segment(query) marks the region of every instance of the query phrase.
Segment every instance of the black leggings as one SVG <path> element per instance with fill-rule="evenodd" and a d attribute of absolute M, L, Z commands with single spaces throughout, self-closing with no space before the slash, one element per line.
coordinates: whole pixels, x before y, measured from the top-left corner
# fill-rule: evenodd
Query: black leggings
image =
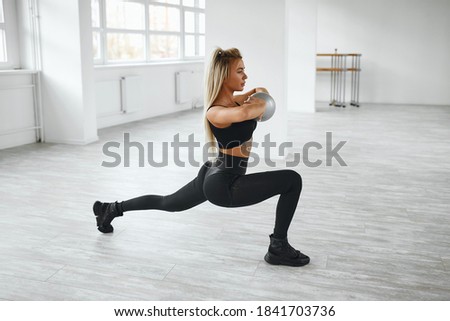
<path fill-rule="evenodd" d="M 269 171 L 245 175 L 247 164 L 247 159 L 220 154 L 215 163 L 206 162 L 200 169 L 196 178 L 174 193 L 166 196 L 156 195 L 147 195 L 128 200 L 121 203 L 123 211 L 143 210 L 154 209 L 172 212 L 183 211 L 202 203 L 207 200 L 216 205 L 224 207 L 238 207 L 256 204 L 276 195 L 280 195 L 277 205 L 274 232 L 274 237 L 283 238 L 287 236 L 287 232 L 297 206 L 302 187 L 302 180 L 300 175 L 292 170 L 283 170 Z"/>

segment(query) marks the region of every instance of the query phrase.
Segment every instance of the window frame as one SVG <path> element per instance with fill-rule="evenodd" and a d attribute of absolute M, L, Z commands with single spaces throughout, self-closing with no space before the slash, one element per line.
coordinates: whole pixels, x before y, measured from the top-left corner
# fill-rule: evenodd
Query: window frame
<path fill-rule="evenodd" d="M 183 38 L 183 42 L 185 41 L 185 37 L 188 35 L 196 37 L 195 38 L 195 55 L 193 56 L 186 56 L 185 53 L 185 46 L 183 46 L 183 56 L 184 60 L 190 60 L 194 59 L 195 60 L 199 57 L 205 57 L 199 55 L 200 51 L 200 42 L 199 40 L 200 36 L 205 36 L 205 33 L 200 33 L 199 27 L 200 25 L 199 18 L 199 14 L 203 13 L 204 14 L 205 14 L 204 9 L 202 9 L 198 8 L 198 5 L 199 1 L 195 0 L 196 7 L 186 7 L 183 11 L 183 30 L 184 28 L 184 22 L 185 13 L 188 12 L 193 12 L 195 17 L 195 31 L 193 32 L 186 32 L 184 29 Z"/>
<path fill-rule="evenodd" d="M 142 64 L 166 63 L 175 62 L 187 62 L 200 61 L 204 60 L 204 53 L 200 56 L 200 37 L 206 34 L 199 32 L 199 13 L 205 14 L 205 8 L 200 8 L 200 0 L 195 0 L 195 7 L 183 6 L 183 0 L 179 0 L 179 4 L 175 4 L 154 0 L 133 0 L 131 1 L 144 4 L 145 18 L 144 30 L 135 30 L 116 28 L 108 28 L 106 24 L 106 0 L 98 0 L 99 4 L 99 27 L 92 26 L 92 37 L 94 37 L 94 33 L 98 32 L 100 36 L 99 47 L 99 58 L 93 57 L 94 65 L 99 66 L 129 65 Z M 134 34 L 139 34 L 144 35 L 145 42 L 144 49 L 144 60 L 108 60 L 107 55 L 107 35 L 111 33 Z M 174 8 L 178 9 L 180 14 L 180 31 L 162 31 L 150 30 L 150 20 L 149 5 L 155 5 L 163 7 Z M 150 37 L 156 35 L 173 35 L 179 37 L 179 52 L 178 57 L 170 58 L 151 58 L 151 50 Z M 195 35 L 195 56 L 185 56 L 185 39 L 186 35 Z M 195 12 L 195 32 L 185 32 L 185 12 Z"/>
<path fill-rule="evenodd" d="M 17 13 L 15 4 L 15 0 L 0 0 L 3 5 L 3 10 L 4 22 L 0 22 L 0 30 L 3 30 L 5 35 L 6 61 L 2 62 L 0 60 L 0 70 L 7 70 L 20 69 L 21 67 L 20 61 L 19 40 L 17 26 Z"/>

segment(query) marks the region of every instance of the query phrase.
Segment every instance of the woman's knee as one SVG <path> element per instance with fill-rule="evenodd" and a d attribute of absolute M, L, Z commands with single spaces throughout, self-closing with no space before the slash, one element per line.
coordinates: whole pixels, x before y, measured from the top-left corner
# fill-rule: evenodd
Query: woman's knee
<path fill-rule="evenodd" d="M 301 175 L 297 172 L 293 170 L 288 170 L 289 172 L 290 177 L 292 184 L 293 187 L 300 190 L 301 192 L 302 186 L 302 179 Z"/>
<path fill-rule="evenodd" d="M 161 200 L 161 205 L 160 207 L 166 211 L 171 212 L 179 212 L 183 210 L 183 208 L 179 202 L 172 196 L 174 195 L 169 195 L 167 196 L 163 196 Z"/>

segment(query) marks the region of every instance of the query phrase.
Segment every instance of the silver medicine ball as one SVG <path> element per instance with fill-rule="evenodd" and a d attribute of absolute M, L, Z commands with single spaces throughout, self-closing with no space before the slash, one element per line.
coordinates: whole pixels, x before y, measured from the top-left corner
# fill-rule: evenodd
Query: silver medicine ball
<path fill-rule="evenodd" d="M 273 115 L 275 113 L 276 105 L 275 100 L 268 94 L 264 92 L 258 92 L 250 96 L 255 97 L 261 99 L 265 101 L 266 105 L 265 111 L 260 120 L 258 117 L 256 120 L 261 122 L 269 120 Z"/>

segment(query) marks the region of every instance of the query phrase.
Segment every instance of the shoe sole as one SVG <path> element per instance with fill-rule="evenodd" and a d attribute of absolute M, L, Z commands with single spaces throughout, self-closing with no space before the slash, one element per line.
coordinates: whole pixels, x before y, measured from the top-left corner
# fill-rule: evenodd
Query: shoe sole
<path fill-rule="evenodd" d="M 93 211 L 96 218 L 96 222 L 97 228 L 100 232 L 105 233 L 109 233 L 113 232 L 114 229 L 112 225 L 106 226 L 101 225 L 100 221 L 101 209 L 101 204 L 103 204 L 99 201 L 96 201 L 93 206 Z"/>
<path fill-rule="evenodd" d="M 265 255 L 264 259 L 266 262 L 272 265 L 281 265 L 292 266 L 297 267 L 306 265 L 310 263 L 310 258 L 306 259 L 295 261 L 290 260 L 281 258 L 282 257 L 275 256 L 269 252 Z"/>

